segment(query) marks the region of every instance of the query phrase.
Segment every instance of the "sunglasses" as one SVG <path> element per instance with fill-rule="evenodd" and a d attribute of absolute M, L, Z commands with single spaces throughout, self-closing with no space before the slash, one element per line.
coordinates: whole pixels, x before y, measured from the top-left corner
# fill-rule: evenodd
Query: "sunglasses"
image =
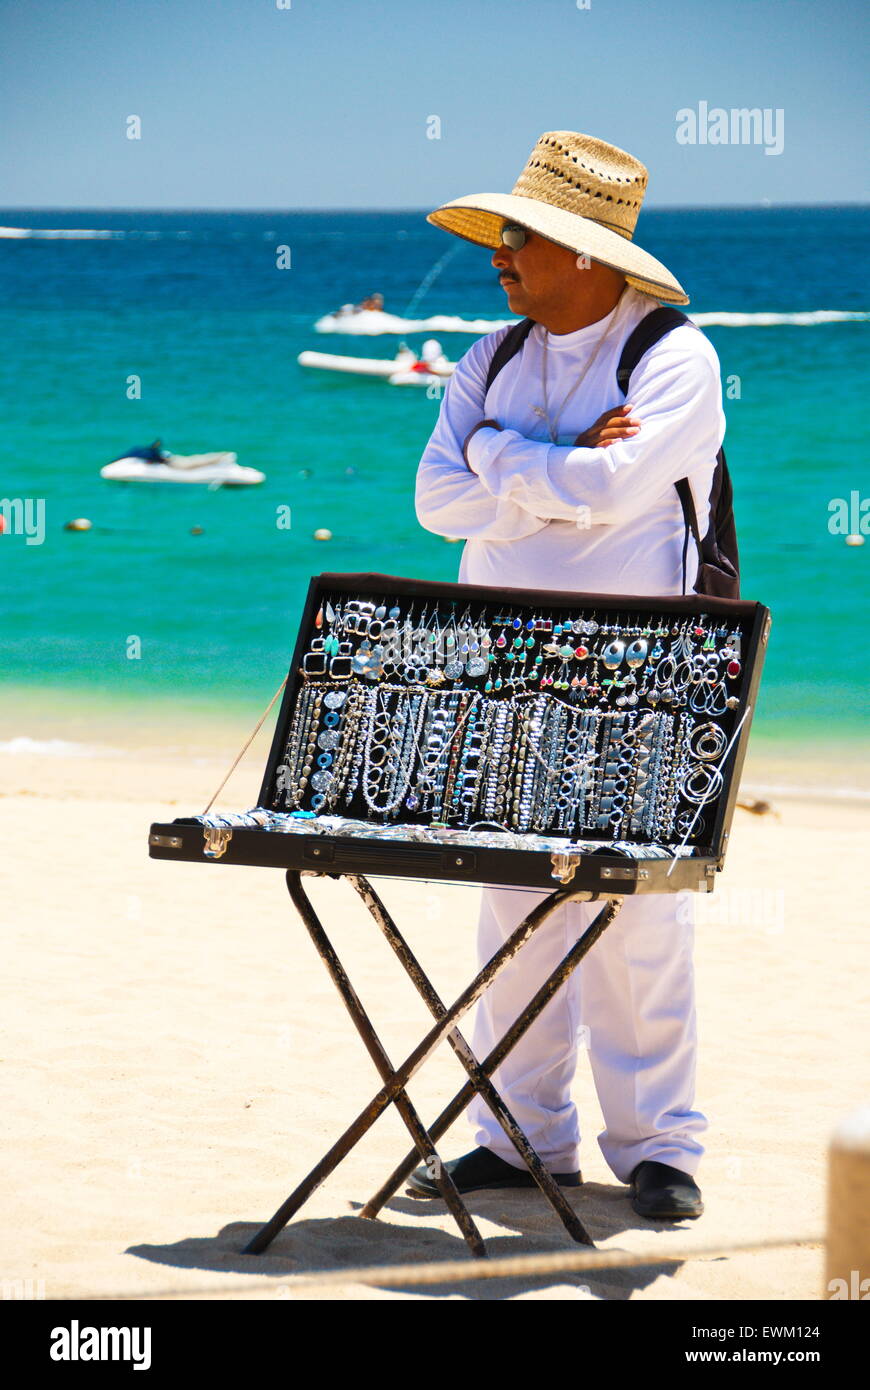
<path fill-rule="evenodd" d="M 526 229 L 518 224 L 506 223 L 501 230 L 501 243 L 511 249 L 516 251 L 522 248 L 528 239 L 529 233 Z"/>

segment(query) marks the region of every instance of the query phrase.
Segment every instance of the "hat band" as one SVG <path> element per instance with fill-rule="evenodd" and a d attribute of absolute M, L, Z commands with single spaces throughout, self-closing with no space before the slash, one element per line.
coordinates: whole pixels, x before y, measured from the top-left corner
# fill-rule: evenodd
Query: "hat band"
<path fill-rule="evenodd" d="M 619 235 L 626 240 L 631 241 L 633 236 L 633 229 L 627 229 L 621 224 L 609 221 L 598 215 L 593 216 L 540 198 L 530 198 L 528 194 L 513 195 L 525 198 L 525 200 L 538 203 L 543 207 L 551 208 L 555 211 L 566 213 L 573 217 L 578 217 L 606 228 Z"/>

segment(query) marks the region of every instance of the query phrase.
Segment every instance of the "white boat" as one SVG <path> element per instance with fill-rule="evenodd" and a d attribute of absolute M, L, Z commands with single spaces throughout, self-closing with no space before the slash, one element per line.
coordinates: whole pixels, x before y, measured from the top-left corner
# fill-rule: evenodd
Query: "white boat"
<path fill-rule="evenodd" d="M 159 443 L 115 459 L 100 470 L 101 477 L 110 481 L 156 483 L 193 483 L 212 487 L 257 485 L 265 481 L 265 474 L 258 470 L 238 464 L 236 452 L 225 451 L 186 456 L 174 454 L 161 448 Z"/>
<path fill-rule="evenodd" d="M 398 371 L 410 368 L 417 360 L 416 354 L 406 347 L 392 359 L 374 359 L 309 351 L 304 351 L 298 355 L 297 360 L 300 366 L 322 370 L 366 376 L 388 378 Z"/>
<path fill-rule="evenodd" d="M 393 385 L 426 386 L 451 376 L 456 364 L 447 360 L 436 340 L 430 340 L 423 344 L 421 357 L 403 344 L 394 359 L 375 359 L 306 351 L 299 354 L 297 361 L 303 367 L 378 378 L 385 378 Z"/>

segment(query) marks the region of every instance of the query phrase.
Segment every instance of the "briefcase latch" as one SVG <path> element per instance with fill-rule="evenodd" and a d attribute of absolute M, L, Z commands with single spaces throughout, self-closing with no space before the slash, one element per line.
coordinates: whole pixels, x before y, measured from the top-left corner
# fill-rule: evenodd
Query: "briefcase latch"
<path fill-rule="evenodd" d="M 557 878 L 564 884 L 570 883 L 577 868 L 581 864 L 582 857 L 579 853 L 563 852 L 555 852 L 550 855 L 552 866 L 552 877 Z"/>
<path fill-rule="evenodd" d="M 223 856 L 232 837 L 233 832 L 231 828 L 221 827 L 204 827 L 203 831 L 204 839 L 203 855 L 211 859 L 218 859 Z"/>

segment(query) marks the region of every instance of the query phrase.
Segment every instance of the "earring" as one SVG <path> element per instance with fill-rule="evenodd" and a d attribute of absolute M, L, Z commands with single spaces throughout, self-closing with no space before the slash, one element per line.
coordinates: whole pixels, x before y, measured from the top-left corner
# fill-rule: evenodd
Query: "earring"
<path fill-rule="evenodd" d="M 606 668 L 610 670 L 616 670 L 620 665 L 625 654 L 625 645 L 623 641 L 619 639 L 614 639 L 608 645 L 601 654 L 601 658 Z"/>

